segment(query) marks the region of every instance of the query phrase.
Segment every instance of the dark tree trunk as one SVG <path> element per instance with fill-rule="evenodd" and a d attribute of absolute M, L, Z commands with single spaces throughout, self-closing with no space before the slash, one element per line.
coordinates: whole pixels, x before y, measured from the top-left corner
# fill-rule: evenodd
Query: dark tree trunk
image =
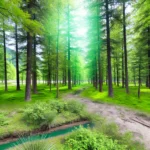
<path fill-rule="evenodd" d="M 15 26 L 15 34 L 16 48 L 16 81 L 17 85 L 16 86 L 16 90 L 20 90 L 20 85 L 19 72 L 19 58 L 18 45 L 18 35 L 17 30 L 18 32 L 17 25 L 16 23 Z"/>
<path fill-rule="evenodd" d="M 133 70 L 134 75 L 133 79 L 134 77 L 133 81 L 134 79 L 134 84 L 136 87 L 136 79 L 135 68 Z"/>
<path fill-rule="evenodd" d="M 60 10 L 59 5 L 57 9 L 58 9 L 58 16 L 57 29 L 58 30 L 57 33 L 57 39 L 56 43 L 57 41 L 56 50 L 56 55 L 57 53 L 56 60 L 56 98 L 60 97 L 59 96 L 59 80 L 58 82 L 59 78 L 59 52 L 58 54 L 59 50 L 59 33 L 60 19 L 59 21 L 60 17 L 60 15 L 59 8 Z"/>
<path fill-rule="evenodd" d="M 95 72 L 94 70 L 95 74 L 95 88 L 98 89 L 98 81 L 97 68 L 97 59 L 95 55 Z"/>
<path fill-rule="evenodd" d="M 32 83 L 33 90 L 33 93 L 36 94 L 37 94 L 37 70 L 36 57 L 36 35 L 34 35 L 34 39 L 33 37 L 34 41 L 34 45 L 33 52 L 33 63 L 32 76 L 32 81 L 33 85 Z"/>
<path fill-rule="evenodd" d="M 116 85 L 116 66 L 114 62 L 114 85 Z"/>
<path fill-rule="evenodd" d="M 27 61 L 26 76 L 26 85 L 25 96 L 25 100 L 28 101 L 31 99 L 31 79 L 32 65 L 31 66 L 32 62 L 32 37 L 30 33 L 28 31 L 27 34 Z"/>
<path fill-rule="evenodd" d="M 139 67 L 139 73 L 138 86 L 138 98 L 140 98 L 141 92 L 140 88 L 141 90 L 141 59 L 140 61 L 139 64 L 140 62 Z"/>
<path fill-rule="evenodd" d="M 68 21 L 67 19 L 68 23 L 68 36 L 67 34 L 68 38 L 68 89 L 71 90 L 72 89 L 71 84 L 71 68 L 70 55 L 70 12 L 69 3 L 68 6 Z"/>
<path fill-rule="evenodd" d="M 112 77 L 111 62 L 111 53 L 110 38 L 110 32 L 109 17 L 109 7 L 108 0 L 106 0 L 106 22 L 107 36 L 107 54 L 108 68 L 108 95 L 109 97 L 113 97 L 113 92 L 112 81 Z"/>
<path fill-rule="evenodd" d="M 118 59 L 117 57 L 117 62 L 116 66 L 117 72 L 117 86 L 119 86 L 119 64 Z"/>
<path fill-rule="evenodd" d="M 150 27 L 148 27 L 148 86 L 150 90 Z"/>
<path fill-rule="evenodd" d="M 4 77 L 5 87 L 5 91 L 8 91 L 7 80 L 7 65 L 6 52 L 6 39 L 5 30 L 3 27 L 3 37 L 4 51 Z M 3 24 L 3 26 L 4 26 L 4 25 Z"/>
<path fill-rule="evenodd" d="M 127 53 L 127 49 L 126 34 L 126 19 L 125 8 L 126 10 L 125 6 L 125 2 L 123 0 L 123 30 L 124 44 L 124 49 L 125 63 L 125 81 L 126 93 L 129 93 L 128 80 L 128 64 Z"/>
<path fill-rule="evenodd" d="M 124 71 L 124 52 L 122 52 L 122 88 L 126 87 L 125 86 Z"/>
<path fill-rule="evenodd" d="M 99 92 L 102 92 L 102 72 L 101 69 L 102 71 L 101 66 L 101 62 L 100 49 L 100 34 L 99 30 L 100 32 L 99 18 L 99 17 L 98 17 L 97 22 L 97 31 L 98 45 L 98 76 L 99 88 Z M 99 4 L 97 7 L 97 17 L 98 15 L 99 16 L 100 12 L 99 11 Z"/>
<path fill-rule="evenodd" d="M 147 75 L 146 80 L 146 87 L 150 86 L 149 85 L 149 77 Z"/>
<path fill-rule="evenodd" d="M 50 86 L 50 92 L 52 87 L 51 83 L 52 85 L 51 76 L 52 78 L 51 64 L 50 60 L 51 56 L 51 45 L 50 47 L 51 44 L 50 37 L 48 37 L 48 46 L 49 44 L 47 52 L 48 60 L 48 65 L 47 63 L 48 67 L 47 65 L 48 69 L 47 80 L 48 84 L 47 82 L 48 86 Z"/>

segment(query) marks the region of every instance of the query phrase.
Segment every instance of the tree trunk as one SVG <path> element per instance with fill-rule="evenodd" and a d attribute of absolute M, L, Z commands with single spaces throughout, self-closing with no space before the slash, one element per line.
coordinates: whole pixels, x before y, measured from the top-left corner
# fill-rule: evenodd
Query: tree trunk
<path fill-rule="evenodd" d="M 68 23 L 68 36 L 67 34 L 68 38 L 68 89 L 71 90 L 72 89 L 71 84 L 71 68 L 70 55 L 70 12 L 69 3 L 68 6 L 68 21 L 67 19 Z"/>
<path fill-rule="evenodd" d="M 134 80 L 134 86 L 136 86 L 136 79 L 135 68 L 134 68 L 133 72 L 134 74 L 134 78 L 133 76 Z"/>
<path fill-rule="evenodd" d="M 150 27 L 148 27 L 148 86 L 150 90 Z"/>
<path fill-rule="evenodd" d="M 32 37 L 30 33 L 28 31 L 27 34 L 27 61 L 26 76 L 26 85 L 25 96 L 25 100 L 28 101 L 31 99 L 31 79 L 32 65 L 31 66 L 32 62 Z"/>
<path fill-rule="evenodd" d="M 102 92 L 102 77 L 101 66 L 101 62 L 100 49 L 100 34 L 99 29 L 100 31 L 99 18 L 100 17 L 98 17 L 97 22 L 97 32 L 98 46 L 98 78 L 99 88 L 99 92 Z M 97 7 L 97 17 L 98 15 L 99 16 L 100 12 L 99 11 L 99 4 Z"/>
<path fill-rule="evenodd" d="M 6 38 L 4 26 L 4 22 L 3 25 L 3 37 L 4 51 L 4 77 L 5 87 L 5 91 L 8 91 L 7 80 L 7 65 L 6 52 Z"/>
<path fill-rule="evenodd" d="M 116 69 L 117 69 L 117 86 L 119 86 L 119 62 L 118 62 L 118 58 L 117 58 L 116 62 L 117 60 Z M 118 56 L 117 56 L 118 57 Z"/>
<path fill-rule="evenodd" d="M 95 72 L 94 70 L 95 76 L 95 88 L 98 89 L 98 81 L 97 68 L 97 59 L 95 55 L 95 66 L 94 64 L 95 68 Z"/>
<path fill-rule="evenodd" d="M 140 93 L 141 85 L 141 59 L 140 61 L 139 64 L 140 62 L 139 67 L 139 74 L 138 87 L 138 98 L 140 98 L 141 91 Z M 140 55 L 140 57 L 141 57 L 141 56 Z"/>
<path fill-rule="evenodd" d="M 19 58 L 18 45 L 18 36 L 17 29 L 18 31 L 17 26 L 17 24 L 15 24 L 15 34 L 16 48 L 16 81 L 17 85 L 16 86 L 16 90 L 20 91 L 18 90 L 20 90 L 20 85 L 19 72 Z"/>
<path fill-rule="evenodd" d="M 107 54 L 108 68 L 108 95 L 109 97 L 113 97 L 113 92 L 112 81 L 112 77 L 111 62 L 111 53 L 110 38 L 110 34 L 109 19 L 109 7 L 108 0 L 106 0 L 106 22 L 107 36 Z"/>
<path fill-rule="evenodd" d="M 32 81 L 33 85 L 32 83 L 33 90 L 33 93 L 36 94 L 37 94 L 37 70 L 36 57 L 36 35 L 34 35 L 34 42 L 33 55 L 33 64 L 32 77 Z"/>
<path fill-rule="evenodd" d="M 125 79 L 126 93 L 129 93 L 128 80 L 128 66 L 127 53 L 127 49 L 126 34 L 126 20 L 125 7 L 125 3 L 123 0 L 123 30 L 124 44 L 124 48 L 125 62 Z"/>
<path fill-rule="evenodd" d="M 124 71 L 124 52 L 122 52 L 122 88 L 126 87 L 125 86 Z"/>
<path fill-rule="evenodd" d="M 59 77 L 59 52 L 58 54 L 59 48 L 59 30 L 60 22 L 60 18 L 59 5 L 57 9 L 58 9 L 58 16 L 57 29 L 58 30 L 57 33 L 57 39 L 56 43 L 57 41 L 56 50 L 56 55 L 57 53 L 56 60 L 56 98 L 60 97 L 59 96 L 59 81 L 58 83 Z"/>
<path fill-rule="evenodd" d="M 116 66 L 114 62 L 114 85 L 116 85 Z"/>

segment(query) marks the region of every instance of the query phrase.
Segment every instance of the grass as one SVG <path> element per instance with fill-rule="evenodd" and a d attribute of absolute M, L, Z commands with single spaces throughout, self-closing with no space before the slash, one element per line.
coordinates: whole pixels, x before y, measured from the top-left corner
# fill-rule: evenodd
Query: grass
<path fill-rule="evenodd" d="M 112 98 L 108 97 L 107 87 L 105 84 L 103 87 L 103 92 L 101 92 L 101 93 L 96 90 L 95 89 L 92 85 L 88 85 L 87 88 L 80 94 L 84 97 L 87 97 L 93 100 L 93 101 L 100 102 L 100 103 L 103 102 L 114 104 L 126 106 L 130 108 L 131 108 L 142 111 L 143 112 L 150 113 L 150 89 L 149 89 L 144 86 L 141 87 L 141 97 L 139 100 L 138 95 L 138 87 L 132 86 L 129 87 L 130 91 L 130 93 L 128 94 L 126 94 L 125 89 L 120 87 L 114 86 L 114 96 Z"/>
<path fill-rule="evenodd" d="M 38 94 L 32 94 L 31 101 L 27 103 L 24 99 L 25 94 L 24 90 L 25 88 L 26 87 L 22 86 L 20 91 L 16 91 L 16 87 L 14 85 L 10 85 L 7 92 L 4 92 L 4 89 L 2 85 L 0 87 L 0 110 L 6 110 L 6 109 L 11 111 L 15 110 L 19 108 L 22 108 L 28 104 L 31 104 L 39 102 L 46 102 L 52 100 L 56 98 L 56 87 L 53 86 L 52 89 L 52 91 L 50 91 L 49 86 L 41 84 L 42 85 L 38 85 Z M 60 98 L 62 97 L 62 94 L 69 93 L 81 88 L 83 86 L 77 86 L 72 89 L 74 90 L 69 90 L 68 91 L 67 86 L 60 86 L 59 90 Z"/>

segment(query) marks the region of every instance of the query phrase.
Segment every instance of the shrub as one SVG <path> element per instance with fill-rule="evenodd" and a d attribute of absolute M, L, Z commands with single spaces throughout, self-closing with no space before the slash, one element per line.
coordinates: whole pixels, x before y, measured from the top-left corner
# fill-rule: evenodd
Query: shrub
<path fill-rule="evenodd" d="M 73 133 L 68 137 L 66 138 L 65 142 L 64 149 L 75 150 L 126 150 L 126 146 L 124 145 L 119 145 L 117 141 L 112 141 L 114 140 L 110 139 L 106 136 L 100 133 L 95 132 L 97 131 L 92 131 L 89 129 L 85 129 L 81 127 L 81 128 Z"/>
<path fill-rule="evenodd" d="M 0 126 L 8 125 L 8 118 L 3 114 L 5 113 L 0 112 Z"/>
<path fill-rule="evenodd" d="M 66 105 L 65 106 L 65 110 L 76 114 L 80 114 L 81 112 L 82 110 L 83 112 L 84 106 L 84 105 L 77 101 L 70 101 L 66 103 L 68 104 Z"/>
<path fill-rule="evenodd" d="M 52 110 L 56 110 L 58 113 L 62 113 L 63 112 L 65 108 L 65 104 L 67 103 L 63 102 L 57 101 L 52 101 L 51 103 L 50 101 L 50 106 Z"/>
<path fill-rule="evenodd" d="M 50 124 L 56 116 L 57 112 L 56 114 L 56 111 L 53 111 L 48 108 L 46 104 L 42 103 L 40 104 L 35 104 L 30 106 L 26 109 L 24 111 L 24 119 L 27 123 L 37 125 L 43 126 L 44 125 L 49 126 Z"/>
<path fill-rule="evenodd" d="M 100 120 L 102 121 L 95 122 L 95 127 L 97 130 L 99 132 L 108 136 L 109 137 L 114 140 L 117 140 L 119 144 L 127 145 L 127 149 L 132 150 L 145 150 L 145 148 L 143 144 L 138 142 L 139 141 L 134 141 L 133 138 L 132 134 L 129 132 L 122 134 L 121 134 L 117 125 L 113 123 L 108 123 L 104 120 Z"/>

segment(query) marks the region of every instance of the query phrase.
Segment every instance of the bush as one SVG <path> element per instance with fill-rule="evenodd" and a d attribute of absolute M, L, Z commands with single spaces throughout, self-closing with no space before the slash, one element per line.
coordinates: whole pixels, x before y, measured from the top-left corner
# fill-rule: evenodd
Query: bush
<path fill-rule="evenodd" d="M 121 134 L 117 125 L 113 123 L 108 123 L 104 120 L 100 120 L 102 121 L 97 121 L 99 122 L 95 123 L 95 127 L 97 131 L 98 132 L 99 132 L 106 135 L 112 139 L 115 140 L 117 140 L 119 144 L 127 145 L 127 149 L 132 150 L 145 150 L 145 148 L 143 144 L 138 142 L 139 141 L 133 141 L 133 137 L 131 133 L 130 132 L 124 133 L 126 134 Z"/>
<path fill-rule="evenodd" d="M 5 113 L 0 112 L 0 126 L 8 125 L 8 118 L 3 114 Z"/>
<path fill-rule="evenodd" d="M 52 110 L 56 110 L 58 113 L 62 113 L 64 111 L 66 103 L 64 102 L 56 101 L 52 101 L 51 103 L 50 101 L 50 106 Z"/>
<path fill-rule="evenodd" d="M 65 110 L 71 112 L 71 113 L 80 114 L 81 112 L 82 110 L 83 112 L 84 106 L 84 105 L 77 101 L 71 101 L 67 102 L 67 105 L 65 105 Z"/>
<path fill-rule="evenodd" d="M 126 150 L 126 146 L 124 145 L 119 145 L 117 141 L 112 141 L 114 140 L 110 139 L 106 136 L 100 133 L 95 132 L 97 131 L 92 131 L 89 129 L 85 129 L 81 127 L 81 128 L 73 133 L 68 137 L 66 138 L 65 142 L 64 149 L 75 150 Z"/>
<path fill-rule="evenodd" d="M 56 116 L 57 112 L 56 114 L 56 111 L 53 111 L 49 109 L 45 103 L 40 103 L 42 104 L 35 104 L 30 106 L 26 109 L 24 111 L 24 119 L 27 123 L 37 125 L 43 126 L 44 125 L 49 126 Z"/>

